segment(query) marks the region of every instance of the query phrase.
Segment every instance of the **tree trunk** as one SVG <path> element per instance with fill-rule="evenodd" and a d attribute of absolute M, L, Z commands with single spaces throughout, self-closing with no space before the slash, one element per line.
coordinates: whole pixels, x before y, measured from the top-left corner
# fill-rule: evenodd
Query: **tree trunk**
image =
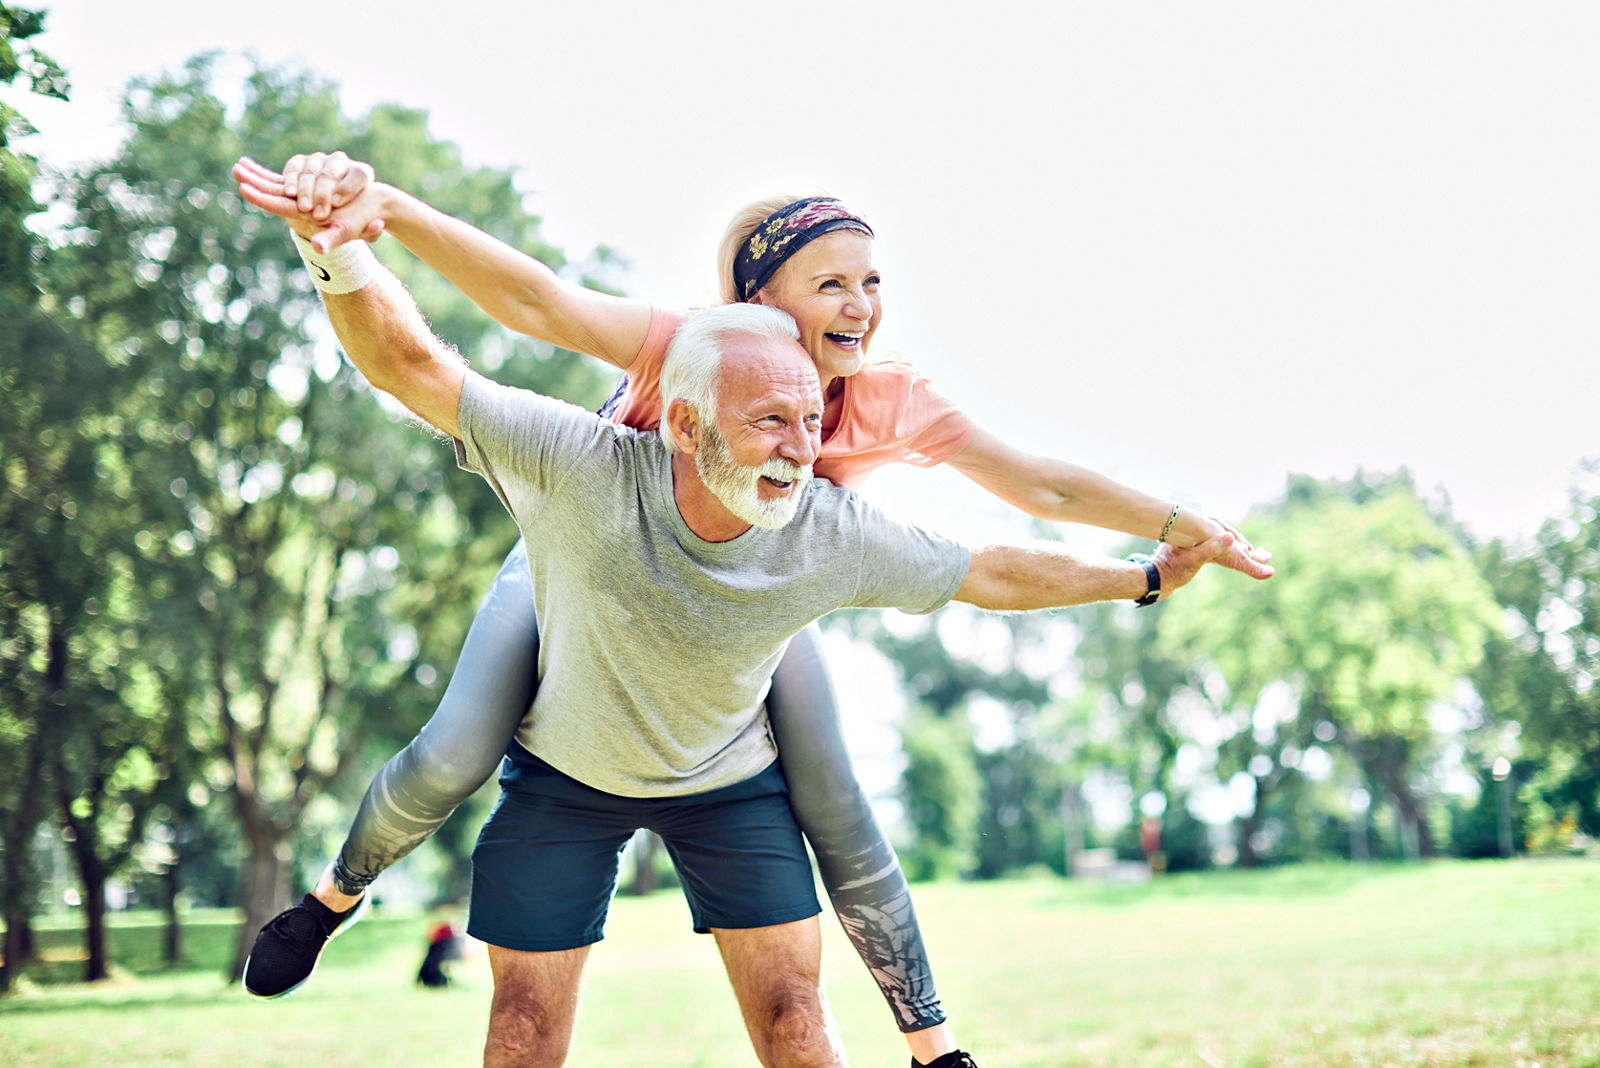
<path fill-rule="evenodd" d="M 106 895 L 105 890 L 106 879 L 97 858 L 89 867 L 93 869 L 92 877 L 80 867 L 84 891 L 83 906 L 85 913 L 85 944 L 88 956 L 85 967 L 84 982 L 93 982 L 109 978 L 109 958 L 107 948 L 105 922 Z"/>
<path fill-rule="evenodd" d="M 1418 857 L 1428 859 L 1435 856 L 1435 849 L 1427 822 L 1424 802 L 1415 796 L 1404 783 L 1396 781 L 1391 787 L 1401 816 L 1401 826 L 1402 834 L 1408 826 L 1415 832 Z"/>
<path fill-rule="evenodd" d="M 44 818 L 43 812 L 49 792 L 48 769 L 60 722 L 57 712 L 62 701 L 67 659 L 67 645 L 62 629 L 52 624 L 48 644 L 49 655 L 44 678 L 44 699 L 37 708 L 33 735 L 20 770 L 22 780 L 10 787 L 17 790 L 14 810 L 0 812 L 0 908 L 5 924 L 4 957 L 0 964 L 0 994 L 10 990 L 34 955 L 31 921 L 33 910 L 34 876 L 30 863 L 36 834 Z"/>
<path fill-rule="evenodd" d="M 8 911 L 4 918 L 5 927 L 3 961 L 0 965 L 0 995 L 10 991 L 32 957 L 32 935 L 29 915 L 24 910 Z"/>
<path fill-rule="evenodd" d="M 1254 801 L 1251 812 L 1237 822 L 1237 838 L 1238 866 L 1245 868 L 1254 868 L 1260 866 L 1260 858 L 1255 849 L 1252 840 L 1260 825 L 1263 816 L 1269 785 L 1260 777 L 1252 776 Z"/>
<path fill-rule="evenodd" d="M 32 957 L 31 906 L 32 876 L 29 863 L 30 851 L 26 846 L 18 847 L 18 841 L 27 842 L 33 837 L 31 829 L 26 836 L 8 835 L 4 843 L 0 895 L 4 903 L 3 920 L 5 927 L 3 958 L 0 962 L 0 994 L 10 991 Z"/>
<path fill-rule="evenodd" d="M 289 905 L 287 884 L 288 870 L 284 848 L 286 834 L 266 816 L 258 814 L 246 819 L 245 832 L 249 847 L 249 856 L 241 874 L 240 900 L 244 910 L 243 922 L 237 937 L 235 954 L 229 975 L 231 981 L 242 977 L 245 964 L 257 933 L 267 922 Z"/>
<path fill-rule="evenodd" d="M 82 907 L 84 911 L 84 946 L 86 953 L 86 963 L 83 981 L 93 982 L 109 978 L 109 958 L 106 939 L 105 918 L 107 872 L 96 847 L 97 843 L 90 837 L 93 827 L 92 821 L 78 821 L 81 828 L 71 836 L 70 847 L 82 894 Z"/>
<path fill-rule="evenodd" d="M 1398 744 L 1392 742 L 1382 746 L 1377 769 L 1377 778 L 1394 798 L 1399 820 L 1402 853 L 1406 853 L 1405 842 L 1407 825 L 1414 828 L 1418 856 L 1424 860 L 1435 856 L 1435 849 L 1426 820 L 1425 802 L 1414 794 L 1406 780 L 1403 755 L 1399 750 Z"/>
<path fill-rule="evenodd" d="M 182 932 L 178 912 L 178 899 L 181 887 L 181 883 L 178 860 L 173 858 L 162 878 L 164 893 L 164 908 L 166 923 L 164 938 L 164 960 L 170 966 L 175 966 L 182 961 Z"/>

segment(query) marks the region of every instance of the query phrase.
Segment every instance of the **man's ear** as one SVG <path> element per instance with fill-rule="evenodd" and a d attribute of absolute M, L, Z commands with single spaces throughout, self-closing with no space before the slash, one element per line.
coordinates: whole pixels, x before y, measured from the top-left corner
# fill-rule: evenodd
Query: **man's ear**
<path fill-rule="evenodd" d="M 700 441 L 701 427 L 698 410 L 686 401 L 680 398 L 672 401 L 668 407 L 663 423 L 665 430 L 672 435 L 678 450 L 687 455 L 693 455 L 697 452 Z"/>

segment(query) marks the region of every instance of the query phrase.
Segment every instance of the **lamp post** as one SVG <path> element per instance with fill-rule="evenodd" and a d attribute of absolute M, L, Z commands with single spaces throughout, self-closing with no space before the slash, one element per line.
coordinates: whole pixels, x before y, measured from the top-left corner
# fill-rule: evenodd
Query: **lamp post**
<path fill-rule="evenodd" d="M 1510 775 L 1511 767 L 1507 757 L 1498 757 L 1492 767 L 1492 776 L 1497 784 L 1499 847 L 1502 858 L 1509 858 L 1513 854 L 1512 831 L 1510 815 Z"/>

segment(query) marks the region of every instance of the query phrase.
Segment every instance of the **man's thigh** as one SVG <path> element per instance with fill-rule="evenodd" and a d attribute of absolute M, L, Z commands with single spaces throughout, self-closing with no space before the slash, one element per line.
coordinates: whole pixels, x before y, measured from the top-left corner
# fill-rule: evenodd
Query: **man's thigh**
<path fill-rule="evenodd" d="M 529 756 L 513 756 L 501 778 L 502 794 L 478 838 L 473 855 L 474 866 L 468 933 L 491 945 L 531 952 L 549 952 L 576 948 L 600 940 L 615 887 L 620 853 L 636 826 L 627 813 L 617 813 L 608 799 Z"/>
<path fill-rule="evenodd" d="M 820 927 L 817 918 L 764 927 L 713 930 L 756 1053 L 764 1065 L 795 1063 L 822 1065 L 844 1064 L 843 1048 L 823 994 L 820 977 Z"/>
<path fill-rule="evenodd" d="M 820 913 L 811 865 L 791 808 L 781 772 L 773 765 L 750 779 L 703 795 L 652 800 L 641 821 L 661 836 L 678 871 L 697 931 L 767 927 L 815 917 Z"/>
<path fill-rule="evenodd" d="M 587 947 L 551 952 L 530 952 L 489 945 L 488 955 L 495 983 L 484 1055 L 484 1066 L 518 1065 L 539 1068 L 563 1064 L 572 1039 L 582 970 L 589 951 Z"/>

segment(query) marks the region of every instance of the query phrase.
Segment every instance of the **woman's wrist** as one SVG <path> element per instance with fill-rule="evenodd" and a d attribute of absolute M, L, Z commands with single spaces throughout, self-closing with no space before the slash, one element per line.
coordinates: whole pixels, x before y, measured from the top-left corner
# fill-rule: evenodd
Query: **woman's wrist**
<path fill-rule="evenodd" d="M 373 217 L 382 220 L 386 232 L 402 231 L 421 217 L 420 211 L 425 205 L 399 188 L 384 182 L 374 182 L 366 193 L 376 198 Z"/>
<path fill-rule="evenodd" d="M 1224 531 L 1223 525 L 1214 519 L 1191 511 L 1178 505 L 1174 505 L 1178 512 L 1164 538 L 1158 535 L 1157 540 L 1166 542 L 1181 548 L 1191 548 Z M 1162 520 L 1163 525 L 1171 518 L 1170 514 Z"/>

